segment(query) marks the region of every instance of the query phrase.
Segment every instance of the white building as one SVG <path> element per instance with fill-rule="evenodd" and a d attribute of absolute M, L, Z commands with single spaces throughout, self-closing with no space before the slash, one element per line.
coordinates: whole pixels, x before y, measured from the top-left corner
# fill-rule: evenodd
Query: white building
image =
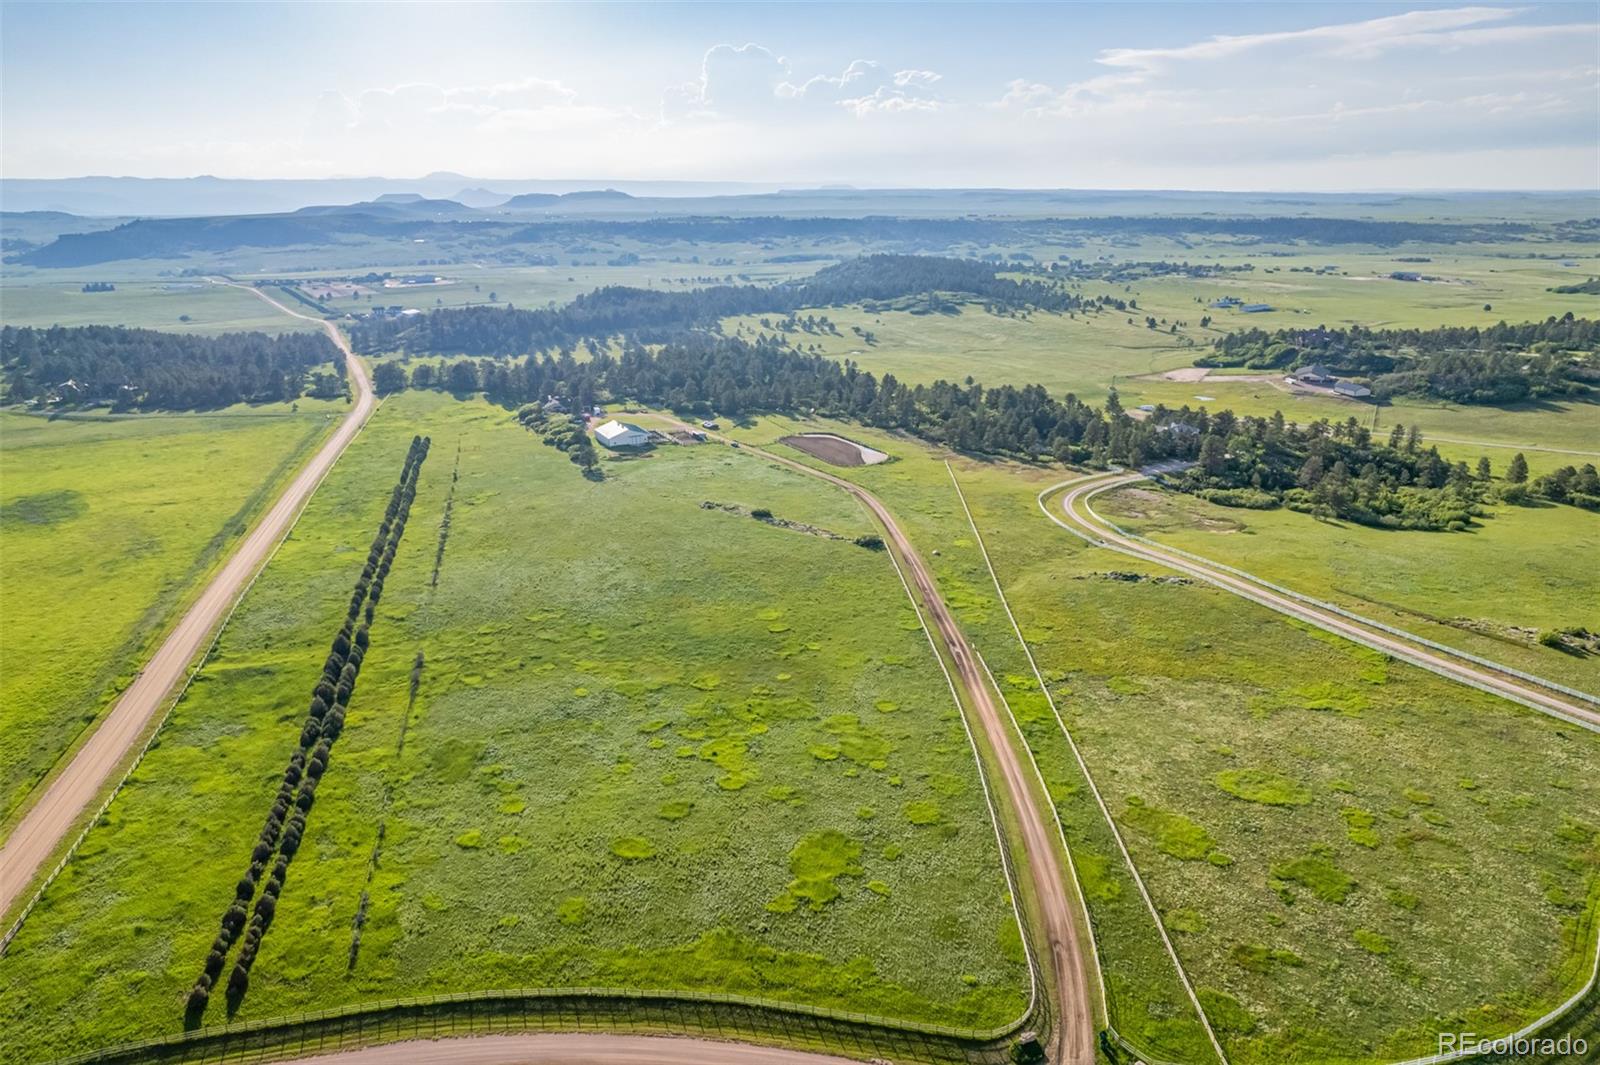
<path fill-rule="evenodd" d="M 601 444 L 609 448 L 640 447 L 649 443 L 649 437 L 646 431 L 634 425 L 611 420 L 597 427 L 594 434 Z"/>

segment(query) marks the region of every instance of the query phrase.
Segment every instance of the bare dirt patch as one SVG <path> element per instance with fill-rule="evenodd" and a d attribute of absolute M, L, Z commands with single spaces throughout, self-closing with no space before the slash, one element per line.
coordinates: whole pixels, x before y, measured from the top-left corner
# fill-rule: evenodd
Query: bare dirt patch
<path fill-rule="evenodd" d="M 885 461 L 890 457 L 885 453 L 834 434 L 815 433 L 784 436 L 779 442 L 834 465 L 847 467 L 877 464 Z"/>

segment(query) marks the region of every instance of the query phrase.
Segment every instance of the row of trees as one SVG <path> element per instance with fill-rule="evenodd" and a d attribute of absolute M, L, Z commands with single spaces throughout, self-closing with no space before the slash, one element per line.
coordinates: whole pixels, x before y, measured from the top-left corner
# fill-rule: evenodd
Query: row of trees
<path fill-rule="evenodd" d="M 176 409 L 214 408 L 241 402 L 293 401 L 305 392 L 309 373 L 331 362 L 339 374 L 344 368 L 335 344 L 320 331 L 272 336 L 257 332 L 198 336 L 119 326 L 41 327 L 0 327 L 0 368 L 9 400 L 80 405 L 108 403 L 118 409 L 151 408 Z"/>
<path fill-rule="evenodd" d="M 420 470 L 431 443 L 427 438 L 414 437 L 367 561 L 357 581 L 343 626 L 337 633 L 313 692 L 297 748 L 291 755 L 269 814 L 254 846 L 246 872 L 236 884 L 233 899 L 221 919 L 220 928 L 187 1001 L 187 1022 L 197 1025 L 234 944 L 239 942 L 239 951 L 225 990 L 230 1014 L 245 994 L 260 942 L 271 925 L 290 861 L 298 851 L 318 786 L 340 733 L 369 642 L 370 625 L 409 515 Z"/>
<path fill-rule="evenodd" d="M 1401 394 L 1430 395 L 1465 403 L 1507 403 L 1543 397 L 1586 395 L 1600 388 L 1600 321 L 1576 317 L 1570 312 L 1538 322 L 1424 329 L 1373 329 L 1357 326 L 1348 329 L 1246 330 L 1219 337 L 1211 354 L 1196 360 L 1196 365 L 1288 370 L 1320 362 L 1343 374 L 1370 378 L 1374 394 L 1381 398 Z"/>

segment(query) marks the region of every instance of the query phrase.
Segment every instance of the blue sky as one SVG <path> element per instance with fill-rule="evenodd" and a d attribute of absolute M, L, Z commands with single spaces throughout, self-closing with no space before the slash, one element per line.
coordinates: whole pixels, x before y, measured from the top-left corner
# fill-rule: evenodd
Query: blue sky
<path fill-rule="evenodd" d="M 1600 32 L 1594 3 L 1500 5 L 1351 3 L 883 4 L 485 4 L 409 5 L 0 3 L 0 79 L 4 174 L 10 178 L 106 174 L 245 177 L 406 176 L 447 169 L 478 177 L 678 178 L 797 185 L 1313 189 L 1449 187 L 1594 188 L 1600 185 Z"/>

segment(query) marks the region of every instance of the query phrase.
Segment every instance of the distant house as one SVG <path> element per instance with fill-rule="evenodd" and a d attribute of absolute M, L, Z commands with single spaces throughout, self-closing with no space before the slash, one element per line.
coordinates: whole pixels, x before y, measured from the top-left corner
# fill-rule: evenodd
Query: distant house
<path fill-rule="evenodd" d="M 567 409 L 566 405 L 562 399 L 555 396 L 549 396 L 541 409 L 547 413 L 566 413 Z"/>
<path fill-rule="evenodd" d="M 1185 437 L 1197 436 L 1201 433 L 1198 427 L 1185 422 L 1168 422 L 1157 426 L 1157 431 Z"/>
<path fill-rule="evenodd" d="M 1156 408 L 1154 404 L 1140 404 L 1137 409 L 1143 412 L 1153 412 Z"/>
<path fill-rule="evenodd" d="M 595 431 L 596 438 L 605 446 L 611 449 L 646 446 L 649 442 L 649 435 L 643 428 L 611 419 L 598 427 Z"/>
<path fill-rule="evenodd" d="M 1305 384 L 1323 387 L 1330 387 L 1334 385 L 1336 377 L 1328 368 L 1321 364 L 1314 364 L 1299 371 L 1295 375 L 1300 382 Z"/>
<path fill-rule="evenodd" d="M 1210 305 L 1211 308 L 1218 309 L 1227 308 L 1237 306 L 1242 302 L 1238 297 L 1226 296 L 1213 301 Z"/>
<path fill-rule="evenodd" d="M 1333 388 L 1336 393 L 1352 398 L 1363 398 L 1371 396 L 1371 389 L 1352 381 L 1340 380 L 1334 383 Z"/>
<path fill-rule="evenodd" d="M 1251 304 L 1243 304 L 1239 309 L 1245 313 L 1258 313 L 1269 312 L 1274 309 L 1271 305 L 1262 303 L 1253 303 Z"/>

